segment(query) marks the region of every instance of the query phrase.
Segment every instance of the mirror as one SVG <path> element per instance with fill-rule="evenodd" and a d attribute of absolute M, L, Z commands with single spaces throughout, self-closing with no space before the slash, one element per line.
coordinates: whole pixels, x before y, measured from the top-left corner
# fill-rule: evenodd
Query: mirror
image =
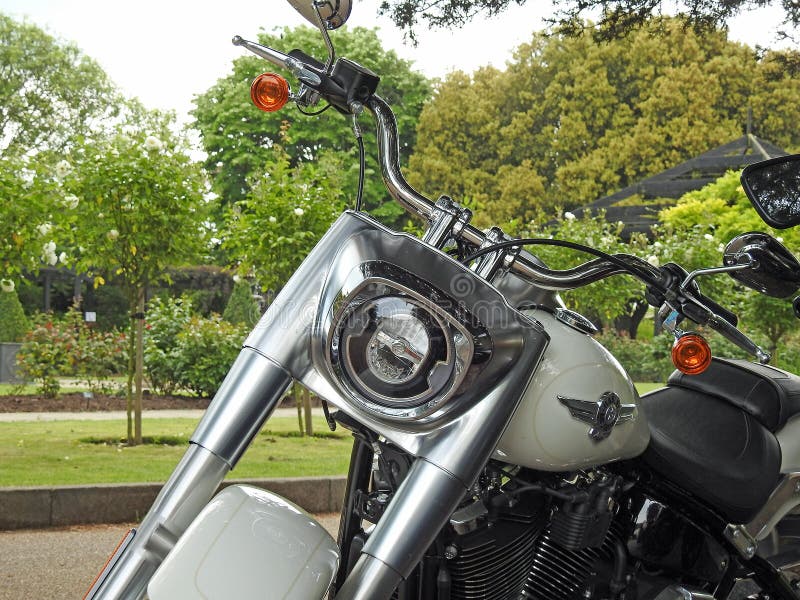
<path fill-rule="evenodd" d="M 288 0 L 289 4 L 293 6 L 306 20 L 316 27 L 318 27 L 318 22 L 314 4 L 318 7 L 326 29 L 332 30 L 342 26 L 348 20 L 352 6 L 352 0 Z"/>
<path fill-rule="evenodd" d="M 742 186 L 754 207 L 764 221 L 773 228 L 784 229 L 800 223 L 800 155 L 781 157 L 750 165 L 743 170 L 741 177 Z"/>
<path fill-rule="evenodd" d="M 784 298 L 793 294 L 800 288 L 800 262 L 779 242 L 766 233 L 752 232 L 739 235 L 729 242 L 725 249 L 723 257 L 724 265 L 729 266 L 754 261 L 751 268 L 730 272 L 731 277 L 749 287 L 769 296 Z"/>

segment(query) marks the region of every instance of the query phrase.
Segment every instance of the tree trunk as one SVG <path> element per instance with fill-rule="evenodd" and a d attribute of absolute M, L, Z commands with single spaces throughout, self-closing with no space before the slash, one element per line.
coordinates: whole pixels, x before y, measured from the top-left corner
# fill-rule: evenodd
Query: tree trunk
<path fill-rule="evenodd" d="M 135 322 L 132 317 L 130 321 L 129 334 L 128 363 L 128 373 L 126 389 L 126 400 L 127 430 L 126 443 L 133 446 L 133 392 L 135 365 L 135 339 L 136 331 Z M 136 304 L 132 296 L 129 305 L 131 317 L 135 311 Z"/>
<path fill-rule="evenodd" d="M 292 387 L 292 393 L 296 406 L 298 421 L 298 425 L 300 434 L 303 435 L 304 431 L 302 404 L 300 397 L 300 385 L 295 381 Z"/>
<path fill-rule="evenodd" d="M 302 393 L 304 411 L 305 415 L 305 434 L 310 437 L 313 437 L 313 429 L 310 393 L 308 389 L 303 388 L 303 395 Z"/>
<path fill-rule="evenodd" d="M 143 286 L 138 292 L 137 310 L 136 319 L 136 347 L 135 380 L 134 415 L 134 440 L 137 445 L 142 444 L 142 403 L 143 381 L 143 342 L 144 322 L 145 300 L 145 287 Z"/>

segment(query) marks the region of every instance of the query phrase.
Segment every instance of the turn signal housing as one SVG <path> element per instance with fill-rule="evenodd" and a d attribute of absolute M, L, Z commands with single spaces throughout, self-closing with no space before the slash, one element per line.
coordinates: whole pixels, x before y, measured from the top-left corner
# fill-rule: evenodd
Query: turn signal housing
<path fill-rule="evenodd" d="M 255 78 L 251 85 L 250 92 L 252 101 L 256 107 L 265 112 L 274 112 L 281 109 L 288 101 L 290 92 L 289 85 L 286 79 L 274 73 L 264 73 Z"/>
<path fill-rule="evenodd" d="M 708 368 L 711 363 L 712 353 L 709 345 L 703 337 L 697 334 L 691 333 L 687 333 L 676 339 L 671 352 L 672 361 L 675 367 L 684 374 L 695 375 L 702 373 Z"/>

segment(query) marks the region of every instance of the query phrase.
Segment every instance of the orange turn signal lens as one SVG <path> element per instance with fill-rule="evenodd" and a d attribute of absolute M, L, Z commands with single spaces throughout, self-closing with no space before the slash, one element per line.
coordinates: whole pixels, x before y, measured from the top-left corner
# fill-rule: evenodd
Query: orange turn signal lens
<path fill-rule="evenodd" d="M 683 335 L 675 341 L 671 353 L 673 363 L 677 369 L 683 373 L 691 375 L 696 375 L 705 371 L 711 363 L 712 356 L 710 347 L 706 340 L 699 335 L 692 333 L 688 333 Z"/>
<path fill-rule="evenodd" d="M 266 112 L 273 112 L 281 109 L 287 102 L 289 98 L 289 83 L 282 77 L 273 73 L 264 73 L 255 78 L 251 85 L 250 92 L 251 98 L 256 107 Z"/>

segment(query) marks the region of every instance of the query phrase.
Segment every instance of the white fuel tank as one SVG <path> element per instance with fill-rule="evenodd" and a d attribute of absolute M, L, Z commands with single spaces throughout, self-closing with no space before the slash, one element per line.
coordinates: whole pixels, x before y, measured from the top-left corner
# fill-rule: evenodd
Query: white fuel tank
<path fill-rule="evenodd" d="M 649 430 L 632 380 L 614 357 L 589 335 L 558 319 L 549 310 L 524 311 L 543 324 L 551 339 L 540 364 L 494 454 L 494 458 L 509 463 L 547 471 L 563 471 L 580 469 L 637 456 L 643 452 L 649 443 Z"/>

